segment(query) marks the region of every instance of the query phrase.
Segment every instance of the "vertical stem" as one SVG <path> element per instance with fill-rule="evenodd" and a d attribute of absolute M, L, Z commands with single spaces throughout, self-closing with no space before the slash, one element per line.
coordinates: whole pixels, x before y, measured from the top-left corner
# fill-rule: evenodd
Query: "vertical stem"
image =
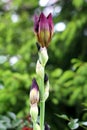
<path fill-rule="evenodd" d="M 40 126 L 41 130 L 44 130 L 44 125 L 45 111 L 45 106 L 44 93 L 44 78 L 42 78 L 41 80 L 40 78 L 40 83 L 41 87 L 40 94 L 41 98 L 40 96 Z"/>
<path fill-rule="evenodd" d="M 41 130 L 44 130 L 44 123 L 45 111 L 45 103 L 46 102 L 42 101 L 40 103 L 40 126 Z"/>
<path fill-rule="evenodd" d="M 33 129 L 36 130 L 36 122 L 33 122 Z"/>

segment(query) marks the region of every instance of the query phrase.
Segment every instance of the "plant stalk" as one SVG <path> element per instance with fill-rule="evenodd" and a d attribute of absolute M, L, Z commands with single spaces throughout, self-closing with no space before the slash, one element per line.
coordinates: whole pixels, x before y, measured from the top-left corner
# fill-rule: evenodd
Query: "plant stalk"
<path fill-rule="evenodd" d="M 36 122 L 33 122 L 33 129 L 36 130 Z"/>
<path fill-rule="evenodd" d="M 45 78 L 41 79 L 40 84 L 41 84 L 41 88 L 40 95 L 41 93 L 40 102 L 40 126 L 41 130 L 44 130 L 44 125 L 45 111 L 45 106 L 44 93 L 44 79 Z"/>

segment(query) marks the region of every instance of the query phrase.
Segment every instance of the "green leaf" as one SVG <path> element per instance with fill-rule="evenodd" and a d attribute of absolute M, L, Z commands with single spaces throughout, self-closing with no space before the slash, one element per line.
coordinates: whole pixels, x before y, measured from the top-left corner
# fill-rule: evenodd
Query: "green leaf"
<path fill-rule="evenodd" d="M 82 122 L 79 124 L 86 126 L 87 126 L 87 121 L 86 122 Z"/>
<path fill-rule="evenodd" d="M 56 114 L 56 116 L 69 121 L 69 119 L 67 115 L 63 114 L 62 115 Z"/>
<path fill-rule="evenodd" d="M 0 89 L 3 89 L 4 87 L 1 83 L 0 85 Z"/>
<path fill-rule="evenodd" d="M 4 124 L 0 123 L 0 130 L 6 130 L 6 126 Z"/>
<path fill-rule="evenodd" d="M 2 120 L 4 122 L 10 122 L 10 119 L 8 117 L 4 116 L 0 116 L 0 120 Z"/>
<path fill-rule="evenodd" d="M 78 118 L 73 120 L 75 124 L 77 122 L 78 122 L 79 119 Z"/>
<path fill-rule="evenodd" d="M 73 0 L 72 2 L 75 7 L 78 8 L 79 8 L 83 5 L 84 1 L 85 0 Z"/>
<path fill-rule="evenodd" d="M 0 55 L 0 64 L 3 64 L 5 61 L 6 63 L 7 57 L 2 55 L 1 57 Z"/>
<path fill-rule="evenodd" d="M 77 123 L 78 119 L 71 119 L 71 120 L 68 124 L 68 125 L 71 130 L 77 129 L 79 127 L 79 123 Z"/>
<path fill-rule="evenodd" d="M 52 73 L 52 77 L 60 77 L 63 72 L 62 69 L 58 68 L 59 69 L 55 69 Z"/>
<path fill-rule="evenodd" d="M 13 120 L 12 123 L 13 128 L 14 128 L 20 125 L 22 121 L 23 120 L 15 119 L 17 120 Z"/>
<path fill-rule="evenodd" d="M 16 115 L 12 112 L 9 112 L 7 113 L 10 118 L 14 120 L 16 119 Z"/>

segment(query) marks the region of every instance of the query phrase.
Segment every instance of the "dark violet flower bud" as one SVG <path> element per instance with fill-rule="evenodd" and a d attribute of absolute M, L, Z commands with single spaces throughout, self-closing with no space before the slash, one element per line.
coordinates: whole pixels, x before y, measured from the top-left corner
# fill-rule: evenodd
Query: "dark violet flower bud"
<path fill-rule="evenodd" d="M 46 84 L 48 80 L 48 76 L 45 72 L 44 81 L 45 85 Z"/>
<path fill-rule="evenodd" d="M 30 91 L 30 104 L 33 105 L 38 103 L 39 99 L 39 88 L 37 83 L 35 79 L 33 79 L 32 82 L 31 90 Z"/>
<path fill-rule="evenodd" d="M 50 87 L 48 76 L 49 75 L 45 74 L 44 79 L 45 89 L 44 93 L 44 97 L 45 101 L 46 101 L 49 95 L 49 91 Z"/>
<path fill-rule="evenodd" d="M 46 124 L 45 125 L 45 130 L 50 130 L 49 126 Z"/>
<path fill-rule="evenodd" d="M 48 47 L 49 43 L 51 40 L 53 33 L 53 22 L 51 13 L 46 17 L 42 12 L 39 17 L 37 16 L 35 16 L 34 21 L 34 30 L 36 34 L 37 38 L 38 41 L 41 47 Z"/>

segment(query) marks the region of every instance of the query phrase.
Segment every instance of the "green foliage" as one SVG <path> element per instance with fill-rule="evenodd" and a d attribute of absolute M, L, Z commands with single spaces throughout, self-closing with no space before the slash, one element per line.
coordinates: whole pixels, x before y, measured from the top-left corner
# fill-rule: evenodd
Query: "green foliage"
<path fill-rule="evenodd" d="M 3 116 L 5 115 L 0 115 L 0 129 L 3 130 L 22 130 L 22 128 L 24 128 L 26 126 L 30 128 L 32 127 L 32 125 L 30 121 L 29 120 L 17 118 L 15 114 L 12 112 L 8 112 L 7 115 Z"/>
<path fill-rule="evenodd" d="M 50 86 L 50 95 L 47 101 L 46 106 L 46 122 L 50 123 L 51 129 L 58 130 L 68 130 L 73 127 L 79 129 L 78 124 L 86 126 L 87 124 L 84 120 L 87 120 L 87 61 L 87 0 L 68 0 L 66 1 L 62 0 L 52 4 L 54 17 L 53 16 L 54 24 L 61 22 L 65 23 L 65 31 L 55 32 L 51 43 L 48 48 L 49 60 L 46 69 L 49 76 Z M 40 14 L 38 13 L 42 11 L 47 8 L 39 6 L 39 1 L 33 0 L 28 0 L 24 1 L 20 0 L 8 1 L 10 2 L 5 2 L 2 0 L 0 2 L 0 114 L 5 114 L 9 111 L 14 112 L 18 117 L 22 117 L 29 114 L 29 92 L 33 76 L 36 77 L 35 72 L 35 66 L 37 58 L 36 38 L 34 34 L 33 27 L 33 18 L 35 13 Z M 74 120 L 70 120 L 69 126 L 66 126 L 66 122 L 62 122 L 58 119 L 54 113 L 60 114 L 61 113 L 65 113 Z M 80 118 L 82 122 L 76 121 L 78 122 L 73 123 L 75 118 Z M 60 7 L 62 11 L 58 12 L 56 11 L 56 7 Z M 5 126 L 0 121 L 0 125 L 5 130 Z M 64 119 L 67 116 L 63 116 Z M 16 123 L 13 124 L 16 125 Z"/>
<path fill-rule="evenodd" d="M 64 114 L 62 115 L 57 115 L 57 117 L 59 117 L 68 121 L 68 127 L 72 130 L 74 130 L 78 128 L 79 127 L 83 127 L 81 128 L 87 129 L 86 126 L 87 128 L 87 122 L 85 121 L 81 122 L 81 121 L 78 120 L 80 119 L 73 119 L 68 117 L 68 116 Z"/>

